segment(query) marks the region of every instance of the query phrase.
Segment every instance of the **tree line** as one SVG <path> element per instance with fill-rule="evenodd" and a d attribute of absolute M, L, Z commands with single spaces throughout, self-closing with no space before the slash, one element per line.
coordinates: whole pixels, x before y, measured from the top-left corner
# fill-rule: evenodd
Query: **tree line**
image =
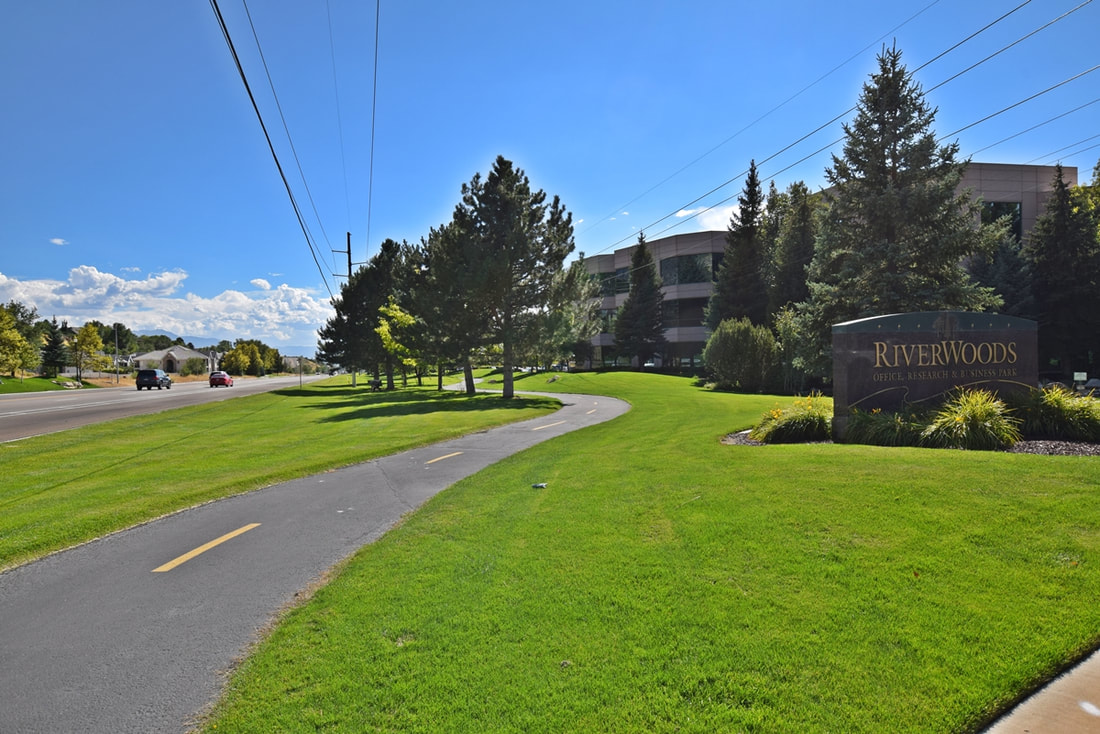
<path fill-rule="evenodd" d="M 463 368 L 467 393 L 474 393 L 472 367 L 477 360 L 502 366 L 504 398 L 514 396 L 513 371 L 518 366 L 547 366 L 589 349 L 590 339 L 598 332 L 598 289 L 579 259 L 566 268 L 565 261 L 574 249 L 572 216 L 557 197 L 533 189 L 525 172 L 499 155 L 485 178 L 479 173 L 461 187 L 461 197 L 449 221 L 431 230 L 415 244 L 387 239 L 368 263 L 352 273 L 333 302 L 335 313 L 319 331 L 318 358 L 353 372 L 367 371 L 392 390 L 396 374 L 413 376 L 419 381 L 433 369 L 442 387 L 442 372 L 451 365 Z"/>
<path fill-rule="evenodd" d="M 219 368 L 236 375 L 257 375 L 286 371 L 285 360 L 278 350 L 258 340 L 222 340 L 214 344 L 197 347 L 179 337 L 173 338 L 166 335 L 138 335 L 121 323 L 105 324 L 93 319 L 79 328 L 71 327 L 67 322 L 40 318 L 35 307 L 13 300 L 0 306 L 0 373 L 14 377 L 18 373 L 39 371 L 46 376 L 56 378 L 68 367 L 74 367 L 79 381 L 85 372 L 114 371 L 116 354 L 123 360 L 141 354 L 182 346 L 205 353 L 214 352 L 220 356 Z M 206 360 L 198 360 L 202 364 L 181 364 L 181 374 L 200 374 L 208 369 Z"/>
<path fill-rule="evenodd" d="M 750 391 L 779 390 L 797 391 L 826 384 L 831 377 L 831 325 L 845 321 L 900 312 L 950 310 L 1003 313 L 1038 321 L 1040 373 L 1066 379 L 1075 372 L 1098 373 L 1100 348 L 1100 162 L 1093 171 L 1091 185 L 1069 186 L 1059 164 L 1046 208 L 1027 237 L 1020 239 L 1019 207 L 981 203 L 958 188 L 969 160 L 960 159 L 958 143 L 939 144 L 933 128 L 935 115 L 894 47 L 879 54 L 877 70 L 863 87 L 853 122 L 844 125 L 844 148 L 825 171 L 828 189 L 814 194 L 800 181 L 779 192 L 773 181 L 764 195 L 754 160 L 727 230 L 726 245 L 705 314 L 710 335 L 703 356 L 709 373 L 720 386 Z M 630 292 L 615 322 L 616 343 L 641 362 L 662 349 L 660 278 L 642 236 L 632 262 Z"/>

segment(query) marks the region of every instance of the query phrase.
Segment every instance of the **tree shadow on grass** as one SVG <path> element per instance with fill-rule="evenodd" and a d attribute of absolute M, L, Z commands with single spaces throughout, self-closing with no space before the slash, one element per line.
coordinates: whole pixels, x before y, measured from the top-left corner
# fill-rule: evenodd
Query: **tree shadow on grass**
<path fill-rule="evenodd" d="M 350 390 L 346 393 L 337 393 L 342 399 L 336 400 L 328 399 L 334 393 L 326 393 L 326 400 L 315 404 L 301 406 L 305 408 L 332 411 L 332 415 L 321 418 L 321 422 L 342 422 L 384 417 L 422 415 L 441 412 L 466 413 L 493 410 L 523 410 L 542 407 L 551 409 L 559 407 L 560 403 L 552 398 L 541 398 L 521 396 L 506 400 L 497 395 L 481 394 L 472 397 L 456 392 L 397 391 L 389 392 L 366 392 Z"/>

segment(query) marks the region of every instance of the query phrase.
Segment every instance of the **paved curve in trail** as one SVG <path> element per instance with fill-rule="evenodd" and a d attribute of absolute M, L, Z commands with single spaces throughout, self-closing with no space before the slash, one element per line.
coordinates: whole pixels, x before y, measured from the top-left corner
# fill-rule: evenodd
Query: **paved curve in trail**
<path fill-rule="evenodd" d="M 203 505 L 51 556 L 0 575 L 0 732 L 184 732 L 219 693 L 224 674 L 274 614 L 336 563 L 382 535 L 404 515 L 453 483 L 514 453 L 551 438 L 619 416 L 630 408 L 626 402 L 606 397 L 554 394 L 564 405 L 556 413 Z M 188 557 L 208 543 L 208 550 Z"/>

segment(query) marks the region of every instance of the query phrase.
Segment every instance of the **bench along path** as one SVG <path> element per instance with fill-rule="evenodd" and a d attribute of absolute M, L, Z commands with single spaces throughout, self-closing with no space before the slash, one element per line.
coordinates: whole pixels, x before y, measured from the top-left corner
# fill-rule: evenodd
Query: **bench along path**
<path fill-rule="evenodd" d="M 337 562 L 381 536 L 405 514 L 453 483 L 525 448 L 574 430 L 607 421 L 628 411 L 628 403 L 611 398 L 560 394 L 563 408 L 550 415 L 252 492 L 178 513 L 0 574 L 0 732 L 181 732 L 218 696 L 223 675 L 277 611 Z"/>

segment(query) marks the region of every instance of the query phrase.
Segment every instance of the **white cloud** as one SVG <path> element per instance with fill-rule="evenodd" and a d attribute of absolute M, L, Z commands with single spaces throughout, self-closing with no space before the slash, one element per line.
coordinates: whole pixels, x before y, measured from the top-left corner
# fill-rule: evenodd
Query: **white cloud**
<path fill-rule="evenodd" d="M 62 238 L 53 238 L 49 240 L 52 244 L 60 246 L 68 245 L 69 243 L 68 241 Z"/>
<path fill-rule="evenodd" d="M 266 280 L 262 278 L 256 278 L 250 281 L 250 283 L 257 288 L 261 289 L 266 291 L 271 289 L 271 284 Z"/>
<path fill-rule="evenodd" d="M 312 291 L 283 284 L 274 288 L 264 279 L 255 279 L 267 286 L 257 292 L 244 293 L 228 289 L 210 298 L 183 291 L 187 272 L 169 271 L 133 279 L 101 272 L 89 265 L 71 269 L 66 280 L 20 280 L 0 274 L 0 302 L 15 300 L 37 309 L 40 317 L 67 321 L 71 325 L 81 325 L 92 320 L 108 323 L 118 322 L 137 332 L 168 332 L 179 335 L 208 337 L 212 340 L 258 339 L 272 346 L 309 346 L 316 343 L 316 331 L 333 313 L 327 298 L 319 297 Z"/>
<path fill-rule="evenodd" d="M 737 209 L 736 205 L 729 206 L 717 207 L 709 209 L 699 214 L 698 219 L 701 230 L 706 231 L 727 230 L 732 216 Z"/>

